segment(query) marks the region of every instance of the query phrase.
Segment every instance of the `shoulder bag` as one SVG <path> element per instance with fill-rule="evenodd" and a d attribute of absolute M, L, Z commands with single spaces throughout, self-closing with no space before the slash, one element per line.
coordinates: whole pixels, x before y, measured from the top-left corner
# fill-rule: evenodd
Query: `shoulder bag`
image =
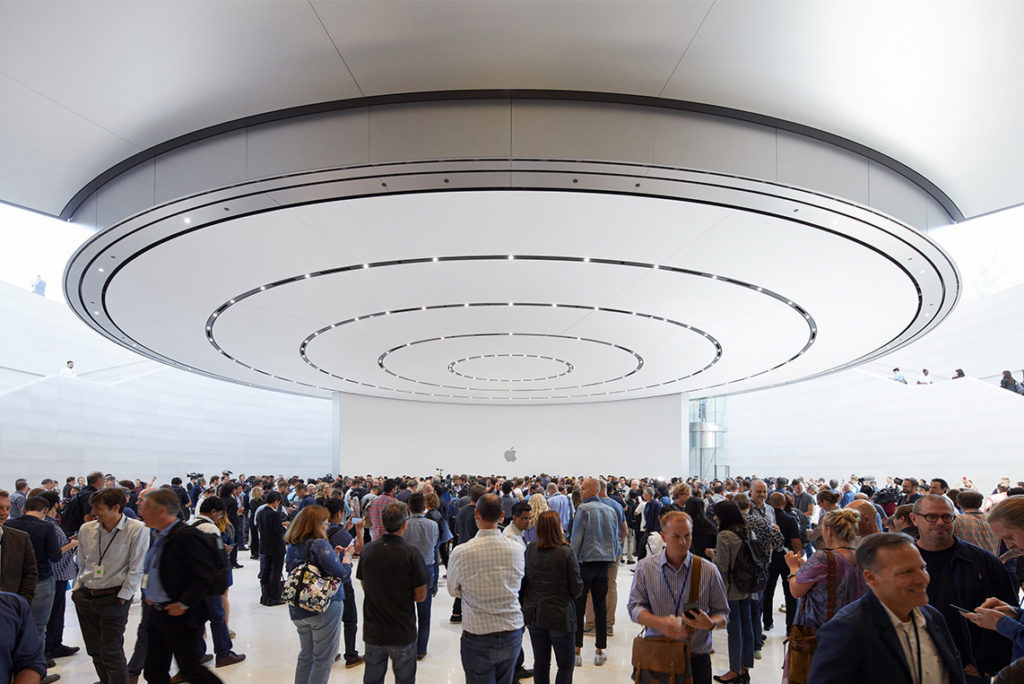
<path fill-rule="evenodd" d="M 789 684 L 807 684 L 813 656 L 816 649 L 816 637 L 814 628 L 794 624 L 786 641 L 787 645 L 788 680 Z M 826 622 L 832 618 L 836 610 L 837 562 L 834 553 L 831 549 L 823 549 L 828 558 L 827 579 L 827 589 L 828 593 Z"/>
<path fill-rule="evenodd" d="M 644 672 L 664 674 L 668 676 L 668 684 L 693 684 L 693 675 L 690 662 L 690 644 L 688 638 L 681 641 L 674 640 L 667 637 L 645 637 L 646 628 L 634 639 L 632 652 L 633 682 L 650 681 L 642 679 Z M 689 598 L 689 603 L 697 603 L 699 596 L 701 569 L 705 561 L 694 555 Z"/>
<path fill-rule="evenodd" d="M 332 600 L 342 583 L 342 579 L 324 575 L 318 567 L 310 562 L 311 547 L 313 542 L 309 541 L 306 546 L 305 558 L 303 562 L 292 569 L 285 580 L 282 595 L 282 600 L 291 605 L 310 612 L 319 613 L 325 612 L 331 604 Z"/>

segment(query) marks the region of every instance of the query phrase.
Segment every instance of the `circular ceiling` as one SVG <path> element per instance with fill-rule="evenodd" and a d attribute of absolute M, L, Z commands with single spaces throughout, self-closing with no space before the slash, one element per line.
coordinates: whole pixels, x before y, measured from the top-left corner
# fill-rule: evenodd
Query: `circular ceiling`
<path fill-rule="evenodd" d="M 72 304 L 88 323 L 118 343 L 181 368 L 255 386 L 322 396 L 334 391 L 430 401 L 524 405 L 626 399 L 682 392 L 705 396 L 760 389 L 831 372 L 890 352 L 927 332 L 951 310 L 959 290 L 955 268 L 945 254 L 922 234 L 882 214 L 848 202 L 771 183 L 709 173 L 616 164 L 521 162 L 511 175 L 505 162 L 453 161 L 294 174 L 197 195 L 145 211 L 100 233 L 74 256 L 67 273 Z"/>

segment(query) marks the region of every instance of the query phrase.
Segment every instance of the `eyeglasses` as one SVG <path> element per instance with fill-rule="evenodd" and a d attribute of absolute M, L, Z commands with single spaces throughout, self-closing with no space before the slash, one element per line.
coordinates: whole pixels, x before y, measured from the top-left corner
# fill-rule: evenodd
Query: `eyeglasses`
<path fill-rule="evenodd" d="M 952 514 L 947 513 L 945 514 L 922 514 L 918 516 L 930 523 L 936 523 L 941 519 L 942 523 L 950 524 L 955 520 L 956 516 Z"/>

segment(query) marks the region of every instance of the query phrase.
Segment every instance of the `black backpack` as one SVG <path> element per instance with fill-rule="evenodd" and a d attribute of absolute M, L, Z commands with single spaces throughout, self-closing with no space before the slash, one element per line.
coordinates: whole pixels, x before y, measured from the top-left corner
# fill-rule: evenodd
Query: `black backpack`
<path fill-rule="evenodd" d="M 741 541 L 741 546 L 734 560 L 730 573 L 732 584 L 740 591 L 744 593 L 755 593 L 763 591 L 767 586 L 768 569 L 765 563 L 761 561 L 753 551 L 748 534 L 745 538 L 737 535 Z"/>
<path fill-rule="evenodd" d="M 215 535 L 197 529 L 199 525 L 207 521 L 197 519 L 187 526 L 196 530 L 213 558 L 215 571 L 214 581 L 207 593 L 208 597 L 223 595 L 229 588 L 230 561 L 223 541 L 219 533 Z"/>

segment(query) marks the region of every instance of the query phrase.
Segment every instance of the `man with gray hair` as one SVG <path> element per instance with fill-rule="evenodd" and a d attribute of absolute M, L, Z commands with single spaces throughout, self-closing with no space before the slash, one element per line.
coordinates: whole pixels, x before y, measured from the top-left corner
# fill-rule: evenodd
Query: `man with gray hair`
<path fill-rule="evenodd" d="M 409 514 L 407 505 L 397 500 L 386 505 L 380 513 L 383 534 L 364 547 L 356 573 L 364 590 L 363 629 L 365 648 L 364 684 L 383 683 L 390 657 L 396 684 L 410 684 L 416 680 L 417 619 L 414 605 L 427 599 L 429 576 L 422 554 L 402 538 L 408 528 Z"/>
<path fill-rule="evenodd" d="M 912 538 L 899 533 L 881 533 L 867 536 L 856 551 L 857 566 L 862 571 L 870 590 L 859 599 L 843 608 L 817 631 L 817 644 L 808 681 L 818 684 L 844 684 L 848 682 L 898 682 L 912 684 L 948 682 L 959 684 L 966 682 L 958 651 L 946 623 L 939 611 L 928 604 L 929 574 Z"/>
<path fill-rule="evenodd" d="M 562 524 L 563 532 L 568 533 L 569 529 L 570 521 L 574 511 L 572 501 L 564 492 L 564 486 L 560 492 L 559 486 L 552 482 L 547 486 L 548 497 L 547 502 L 550 509 L 558 513 Z"/>
<path fill-rule="evenodd" d="M 1010 663 L 1012 642 L 996 632 L 983 629 L 965 619 L 955 606 L 971 610 L 993 596 L 1012 605 L 1016 604 L 1017 592 L 1013 581 L 999 559 L 990 552 L 956 538 L 953 532 L 956 516 L 952 502 L 944 495 L 925 494 L 914 502 L 911 517 L 919 532 L 917 547 L 927 567 L 931 580 L 927 588 L 929 603 L 937 608 L 949 625 L 954 643 L 962 658 L 967 683 L 985 682 Z"/>

